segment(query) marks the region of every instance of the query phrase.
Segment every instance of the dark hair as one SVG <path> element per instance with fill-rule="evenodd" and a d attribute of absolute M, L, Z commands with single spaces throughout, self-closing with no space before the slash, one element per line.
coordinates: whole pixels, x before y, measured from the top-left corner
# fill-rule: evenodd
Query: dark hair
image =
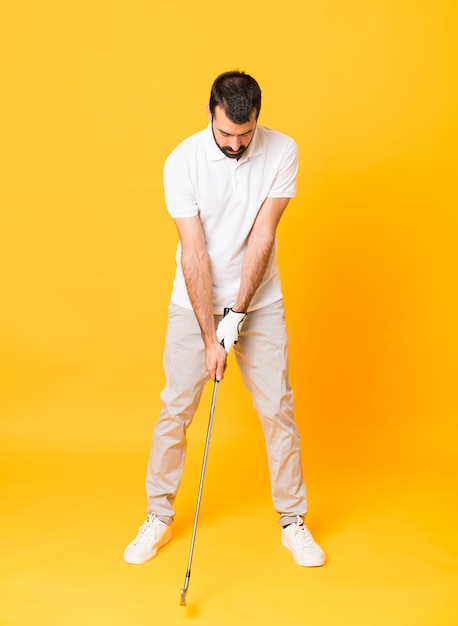
<path fill-rule="evenodd" d="M 231 121 L 237 124 L 243 124 L 249 121 L 253 111 L 256 110 L 256 119 L 258 118 L 261 106 L 261 91 L 259 86 L 255 79 L 243 72 L 237 71 L 230 71 L 222 74 L 217 77 L 212 85 L 209 105 L 210 111 L 213 117 L 216 106 L 220 106 Z"/>

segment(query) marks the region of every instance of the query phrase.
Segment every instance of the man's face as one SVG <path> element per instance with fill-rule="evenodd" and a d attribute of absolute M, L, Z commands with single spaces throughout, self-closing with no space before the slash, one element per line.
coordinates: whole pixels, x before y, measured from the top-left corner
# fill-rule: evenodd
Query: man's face
<path fill-rule="evenodd" d="M 239 159 L 248 147 L 254 135 L 256 127 L 256 110 L 254 109 L 247 123 L 237 124 L 231 121 L 226 115 L 224 110 L 220 106 L 216 106 L 213 117 L 208 110 L 209 121 L 211 121 L 213 134 L 216 143 L 220 149 L 227 157 L 232 158 Z"/>

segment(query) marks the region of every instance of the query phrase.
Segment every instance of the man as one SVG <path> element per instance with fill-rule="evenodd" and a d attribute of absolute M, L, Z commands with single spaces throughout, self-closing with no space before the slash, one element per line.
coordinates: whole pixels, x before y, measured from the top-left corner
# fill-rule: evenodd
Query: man
<path fill-rule="evenodd" d="M 289 200 L 295 195 L 297 170 L 297 146 L 290 137 L 256 124 L 262 103 L 259 84 L 250 75 L 235 71 L 221 74 L 213 84 L 208 108 L 209 126 L 185 140 L 168 157 L 164 170 L 165 202 L 178 230 L 177 266 L 170 306 L 164 357 L 166 384 L 161 396 L 162 409 L 154 431 L 147 473 L 148 517 L 124 552 L 125 562 L 139 564 L 151 559 L 171 537 L 171 526 L 175 513 L 173 506 L 181 478 L 186 450 L 186 431 L 197 408 L 205 383 L 210 379 L 223 380 L 229 351 L 232 347 L 245 384 L 251 394 L 265 434 L 273 502 L 279 516 L 283 545 L 291 551 L 296 562 L 303 566 L 319 566 L 325 563 L 325 556 L 302 520 L 307 511 L 306 492 L 302 472 L 299 434 L 294 420 L 293 392 L 289 384 L 287 338 L 280 281 L 276 260 L 276 228 Z"/>

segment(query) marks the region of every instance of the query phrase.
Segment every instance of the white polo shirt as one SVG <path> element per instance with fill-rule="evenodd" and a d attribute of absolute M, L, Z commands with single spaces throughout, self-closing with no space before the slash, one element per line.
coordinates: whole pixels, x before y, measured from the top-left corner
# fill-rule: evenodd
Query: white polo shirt
<path fill-rule="evenodd" d="M 207 128 L 191 136 L 177 146 L 167 159 L 164 168 L 164 184 L 167 209 L 173 218 L 184 218 L 199 215 L 202 224 L 211 265 L 213 281 L 213 301 L 214 313 L 222 314 L 224 307 L 233 307 L 239 288 L 242 264 L 248 237 L 260 207 L 266 198 L 291 198 L 295 196 L 298 164 L 297 146 L 294 140 L 284 134 L 258 125 L 249 147 L 239 160 L 226 157 L 216 144 L 209 124 Z M 276 259 L 276 241 L 263 280 L 249 306 L 250 311 L 272 303 L 282 298 L 280 279 Z M 179 242 L 176 254 L 177 266 L 171 299 L 173 303 L 192 310 L 181 266 L 181 246 Z"/>

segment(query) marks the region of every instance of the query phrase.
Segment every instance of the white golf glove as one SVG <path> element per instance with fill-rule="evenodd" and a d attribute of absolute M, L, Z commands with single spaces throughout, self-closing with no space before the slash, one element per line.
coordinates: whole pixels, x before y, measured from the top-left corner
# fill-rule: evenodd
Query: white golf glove
<path fill-rule="evenodd" d="M 242 326 L 247 316 L 247 312 L 237 312 L 230 308 L 224 308 L 224 316 L 219 323 L 216 332 L 218 340 L 221 342 L 228 354 L 233 345 L 237 343 L 239 333 L 240 333 Z"/>

